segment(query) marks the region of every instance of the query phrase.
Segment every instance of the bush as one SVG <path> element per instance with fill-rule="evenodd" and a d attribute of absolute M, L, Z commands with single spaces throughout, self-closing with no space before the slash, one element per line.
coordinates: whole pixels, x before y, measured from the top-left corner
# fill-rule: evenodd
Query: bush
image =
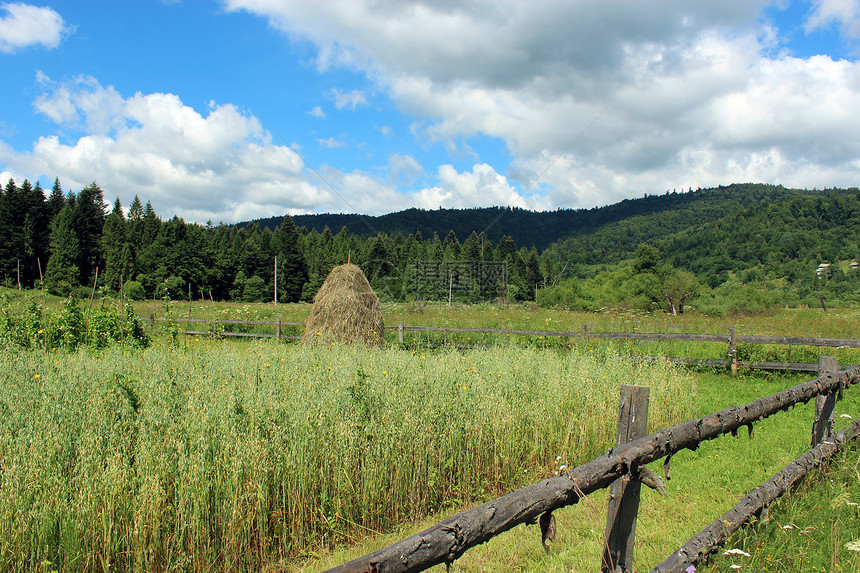
<path fill-rule="evenodd" d="M 247 302 L 262 302 L 268 300 L 268 295 L 265 282 L 262 278 L 257 275 L 255 275 L 245 281 L 242 296 L 242 301 Z"/>
<path fill-rule="evenodd" d="M 146 300 L 146 292 L 142 283 L 135 281 L 128 281 L 124 286 L 125 295 L 129 300 L 136 301 Z"/>
<path fill-rule="evenodd" d="M 79 302 L 72 297 L 68 297 L 59 308 L 44 308 L 41 304 L 31 301 L 23 314 L 13 314 L 9 306 L 5 304 L 0 321 L 0 340 L 10 345 L 26 348 L 33 348 L 74 350 L 79 346 L 85 344 L 101 349 L 118 341 L 134 346 L 145 347 L 151 342 L 143 326 L 130 304 L 121 308 L 108 299 L 103 299 L 101 306 L 90 312 L 89 323 Z"/>
<path fill-rule="evenodd" d="M 175 276 L 171 276 L 155 286 L 154 297 L 160 299 L 168 298 L 171 300 L 188 300 L 188 294 L 186 290 L 186 283 L 181 277 Z"/>
<path fill-rule="evenodd" d="M 537 305 L 543 308 L 562 309 L 585 311 L 599 310 L 599 305 L 590 297 L 585 294 L 580 287 L 578 282 L 573 279 L 568 279 L 553 287 L 550 287 L 538 290 L 536 298 Z"/>
<path fill-rule="evenodd" d="M 764 287 L 758 283 L 743 284 L 733 281 L 719 286 L 708 294 L 697 298 L 696 307 L 706 315 L 717 316 L 724 316 L 734 314 L 755 314 L 769 312 L 782 301 L 782 297 L 779 291 Z"/>

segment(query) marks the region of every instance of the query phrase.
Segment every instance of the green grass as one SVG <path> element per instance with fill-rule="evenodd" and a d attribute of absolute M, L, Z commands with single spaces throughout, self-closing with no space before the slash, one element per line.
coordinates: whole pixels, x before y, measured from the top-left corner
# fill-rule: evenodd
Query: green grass
<path fill-rule="evenodd" d="M 417 353 L 342 347 L 316 348 L 270 343 L 232 345 L 190 340 L 185 348 L 163 345 L 132 352 L 115 347 L 97 352 L 4 351 L 0 358 L 0 571 L 29 571 L 48 561 L 60 571 L 118 570 L 185 571 L 208 569 L 242 571 L 283 566 L 325 548 L 357 541 L 371 532 L 383 532 L 431 513 L 488 499 L 553 472 L 558 455 L 570 466 L 582 463 L 613 443 L 619 386 L 628 382 L 651 386 L 654 428 L 687 418 L 692 379 L 667 365 L 641 367 L 612 355 L 528 350 Z"/>
<path fill-rule="evenodd" d="M 618 385 L 631 382 L 652 387 L 651 429 L 747 402 L 813 377 L 809 375 L 690 373 L 663 365 L 639 367 L 617 353 L 722 357 L 723 345 L 573 344 L 560 353 L 563 341 L 518 337 L 504 350 L 456 351 L 454 344 L 476 343 L 474 335 L 462 334 L 443 349 L 430 349 L 433 339 L 422 341 L 415 351 L 335 348 L 309 350 L 296 345 L 242 341 L 216 342 L 181 336 L 173 347 L 167 337 L 146 351 L 59 352 L 4 350 L 0 357 L 0 570 L 263 570 L 318 571 L 415 533 L 445 516 L 551 474 L 561 462 L 573 467 L 606 449 L 614 440 Z M 666 499 L 646 490 L 637 528 L 637 570 L 653 566 L 807 448 L 812 417 L 810 404 L 756 424 L 755 439 L 724 437 L 675 456 Z M 731 322 L 740 334 L 857 337 L 859 310 L 792 309 L 765 316 L 711 320 L 696 314 L 679 317 L 622 312 L 592 314 L 548 312 L 533 306 L 482 307 L 387 305 L 386 323 L 559 330 L 578 329 L 653 332 L 725 332 Z M 805 570 L 857 570 L 856 554 L 843 546 L 860 538 L 854 502 L 860 502 L 855 450 L 833 469 L 808 478 L 800 495 L 774 505 L 767 519 L 731 543 L 752 553 L 745 570 L 789 571 L 802 556 Z M 607 494 L 599 491 L 577 505 L 558 512 L 559 537 L 550 556 L 542 554 L 537 528 L 519 527 L 467 553 L 453 568 L 466 571 L 593 571 L 600 560 Z M 190 306 L 171 303 L 173 317 L 304 320 L 310 305 L 216 305 L 197 302 Z M 829 348 L 753 347 L 751 359 L 782 351 L 788 360 L 813 362 Z M 856 387 L 837 408 L 860 417 Z M 727 570 L 731 562 L 718 560 L 698 570 Z M 850 349 L 835 349 L 842 363 L 851 361 Z M 11 303 L 26 308 L 28 298 L 13 294 Z M 797 530 L 781 529 L 786 522 L 803 526 Z"/>
<path fill-rule="evenodd" d="M 683 451 L 674 456 L 671 467 L 672 478 L 667 484 L 667 498 L 644 488 L 637 526 L 634 564 L 637 571 L 647 571 L 736 504 L 744 496 L 808 449 L 813 415 L 811 402 L 757 423 L 752 440 L 743 431 L 737 438 L 726 436 L 703 444 L 695 451 Z M 860 538 L 856 508 L 845 504 L 845 499 L 860 503 L 860 486 L 857 473 L 857 449 L 843 456 L 847 461 L 809 477 L 797 493 L 778 503 L 770 513 L 770 536 L 784 535 L 783 523 L 802 523 L 804 529 L 794 530 L 794 539 L 806 544 L 784 549 L 779 562 L 774 559 L 776 548 L 763 541 L 765 523 L 756 526 L 763 529 L 742 533 L 727 546 L 744 548 L 754 556 L 742 571 L 818 571 L 822 570 L 795 566 L 801 556 L 820 551 L 825 557 L 817 560 L 829 571 L 839 571 L 832 563 L 839 564 L 845 572 L 858 570 L 854 554 L 843 547 L 846 541 Z M 595 492 L 574 506 L 556 511 L 558 537 L 549 556 L 540 548 L 540 534 L 536 527 L 517 527 L 468 552 L 451 568 L 455 571 L 533 571 L 598 571 L 606 518 L 607 491 Z M 703 373 L 697 378 L 694 416 L 706 415 L 736 404 L 744 404 L 806 380 L 809 375 L 745 375 L 734 377 L 721 373 Z M 455 511 L 451 510 L 398 530 L 395 534 L 369 539 L 355 547 L 323 554 L 287 570 L 305 573 L 316 572 L 360 556 L 426 528 Z M 819 507 L 818 518 L 775 518 L 781 504 Z M 837 416 L 845 413 L 860 417 L 860 392 L 852 387 L 837 407 Z M 733 561 L 726 558 L 698 566 L 699 571 L 729 571 Z M 839 529 L 838 543 L 843 543 L 835 559 L 825 549 L 835 545 L 830 536 L 835 527 Z M 842 515 L 835 522 L 831 503 L 840 495 Z M 837 430 L 848 424 L 846 419 L 837 417 Z M 660 462 L 652 468 L 661 474 Z M 443 565 L 430 570 L 443 572 Z"/>

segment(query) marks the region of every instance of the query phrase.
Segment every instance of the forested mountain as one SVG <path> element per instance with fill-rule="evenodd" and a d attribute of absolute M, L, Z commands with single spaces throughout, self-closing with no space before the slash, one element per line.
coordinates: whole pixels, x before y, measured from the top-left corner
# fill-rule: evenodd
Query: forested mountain
<path fill-rule="evenodd" d="M 703 220 L 712 220 L 738 211 L 757 203 L 778 201 L 809 192 L 787 189 L 780 186 L 745 184 L 683 192 L 667 192 L 662 195 L 650 195 L 637 199 L 627 199 L 612 205 L 587 209 L 559 209 L 555 211 L 538 212 L 512 207 L 424 210 L 415 208 L 379 216 L 346 214 L 293 215 L 296 225 L 322 232 L 325 227 L 338 230 L 345 226 L 351 234 L 368 237 L 383 233 L 390 235 L 419 233 L 428 238 L 435 233 L 444 236 L 452 229 L 459 238 L 467 237 L 471 232 L 484 233 L 494 244 L 504 236 L 510 236 L 517 244 L 542 251 L 554 243 L 570 237 L 590 237 L 602 230 L 593 241 L 586 240 L 587 245 L 576 241 L 577 262 L 601 262 L 618 254 L 614 226 L 637 218 L 641 225 L 625 225 L 626 244 L 633 244 L 624 251 L 628 257 L 640 242 L 650 240 L 662 233 L 681 229 Z M 281 223 L 282 216 L 252 221 L 263 227 L 272 229 Z M 650 224 L 655 220 L 659 222 L 659 228 Z"/>
<path fill-rule="evenodd" d="M 54 294 L 88 296 L 94 284 L 134 297 L 210 298 L 214 300 L 267 301 L 274 297 L 276 272 L 279 301 L 311 300 L 332 266 L 351 260 L 361 266 L 383 299 L 537 300 L 543 304 L 596 308 L 609 305 L 660 306 L 665 299 L 673 310 L 682 309 L 690 296 L 746 284 L 777 286 L 794 294 L 769 303 L 813 301 L 826 295 L 841 301 L 860 300 L 860 274 L 848 264 L 860 258 L 860 196 L 857 189 L 812 191 L 748 184 L 650 196 L 600 208 L 539 213 L 509 208 L 427 211 L 415 209 L 378 217 L 342 215 L 307 215 L 234 225 L 206 226 L 158 217 L 151 205 L 136 197 L 126 211 L 119 201 L 109 208 L 97 183 L 65 195 L 57 179 L 48 196 L 39 184 L 8 182 L 0 191 L 0 266 L 5 286 L 44 286 Z M 833 263 L 823 275 L 815 273 L 820 263 Z"/>
<path fill-rule="evenodd" d="M 841 261 L 857 261 L 860 257 L 860 194 L 856 191 L 834 191 L 822 195 L 796 197 L 786 201 L 756 205 L 732 215 L 710 221 L 654 242 L 673 265 L 691 270 L 714 286 L 724 281 L 728 272 L 745 272 L 753 277 L 783 278 L 792 282 L 809 273 L 810 266 Z"/>

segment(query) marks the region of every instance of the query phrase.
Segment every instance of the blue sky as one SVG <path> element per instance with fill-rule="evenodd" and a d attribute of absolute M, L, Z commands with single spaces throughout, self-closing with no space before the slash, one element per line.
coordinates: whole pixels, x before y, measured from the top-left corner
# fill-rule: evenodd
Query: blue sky
<path fill-rule="evenodd" d="M 860 30 L 860 0 L 779 1 L 729 0 L 714 2 L 615 0 L 477 0 L 469 3 L 435 1 L 304 0 L 67 0 L 0 3 L 0 181 L 29 179 L 49 188 L 58 176 L 65 190 L 76 190 L 96 180 L 109 202 L 118 197 L 127 207 L 136 194 L 164 217 L 179 215 L 190 221 L 232 222 L 291 213 L 335 212 L 386 213 L 412 207 L 424 208 L 511 205 L 532 209 L 585 208 L 664 191 L 752 181 L 811 188 L 860 185 L 860 70 L 857 59 Z"/>

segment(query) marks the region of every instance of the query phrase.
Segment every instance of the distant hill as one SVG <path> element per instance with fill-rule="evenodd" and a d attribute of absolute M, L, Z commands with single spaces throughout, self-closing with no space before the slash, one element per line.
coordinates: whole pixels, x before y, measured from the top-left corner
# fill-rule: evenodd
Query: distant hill
<path fill-rule="evenodd" d="M 536 247 L 540 252 L 561 241 L 557 248 L 577 251 L 576 262 L 588 263 L 617 259 L 619 252 L 618 233 L 625 234 L 622 251 L 627 254 L 641 242 L 649 241 L 697 224 L 730 215 L 753 205 L 781 201 L 812 192 L 762 184 L 736 184 L 730 186 L 628 199 L 612 205 L 587 209 L 565 209 L 543 212 L 507 207 L 426 210 L 413 208 L 380 216 L 348 214 L 293 215 L 295 225 L 322 231 L 326 226 L 335 234 L 344 226 L 351 233 L 366 237 L 381 233 L 407 236 L 419 231 L 424 238 L 432 238 L 435 232 L 443 239 L 452 229 L 462 242 L 473 232 L 484 232 L 494 244 L 503 236 L 510 236 L 518 246 Z M 282 223 L 283 216 L 254 220 L 263 228 L 273 229 Z"/>

